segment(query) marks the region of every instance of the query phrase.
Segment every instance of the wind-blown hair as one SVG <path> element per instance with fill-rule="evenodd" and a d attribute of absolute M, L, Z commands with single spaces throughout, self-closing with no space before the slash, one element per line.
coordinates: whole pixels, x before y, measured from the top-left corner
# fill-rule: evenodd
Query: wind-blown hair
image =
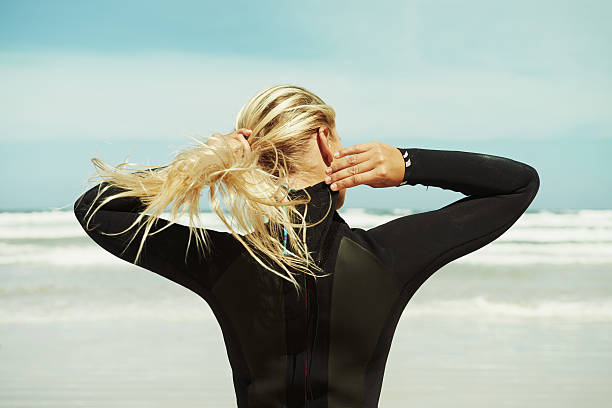
<path fill-rule="evenodd" d="M 124 197 L 138 197 L 145 207 L 133 224 L 123 231 L 109 235 L 123 234 L 133 227 L 138 226 L 128 246 L 141 228 L 145 230 L 134 262 L 139 259 L 146 237 L 158 231 L 150 232 L 151 227 L 169 205 L 171 214 L 170 226 L 187 211 L 189 215 L 189 242 L 195 234 L 197 246 L 205 255 L 210 249 L 209 237 L 204 227 L 200 229 L 199 200 L 203 189 L 208 186 L 210 207 L 255 260 L 266 269 L 293 283 L 299 293 L 300 288 L 293 274 L 305 273 L 317 277 L 321 269 L 308 250 L 306 242 L 306 215 L 310 198 L 305 189 L 298 190 L 296 194 L 289 194 L 288 177 L 304 171 L 304 158 L 311 139 L 321 126 L 335 127 L 335 110 L 314 94 L 299 86 L 281 85 L 268 88 L 255 95 L 242 107 L 237 116 L 234 131 L 245 127 L 253 131 L 247 139 L 251 150 L 242 156 L 235 154 L 231 145 L 216 133 L 210 139 L 218 138 L 217 143 L 208 143 L 195 139 L 198 144 L 181 149 L 169 165 L 137 172 L 125 172 L 124 167 L 138 165 L 125 162 L 114 167 L 97 158 L 90 159 L 97 170 L 90 180 L 98 177 L 109 184 L 98 193 L 103 194 L 106 189 L 115 186 L 125 190 L 104 199 L 90 215 L 87 224 L 98 209 L 113 199 Z M 284 227 L 287 232 L 287 252 L 281 239 Z"/>

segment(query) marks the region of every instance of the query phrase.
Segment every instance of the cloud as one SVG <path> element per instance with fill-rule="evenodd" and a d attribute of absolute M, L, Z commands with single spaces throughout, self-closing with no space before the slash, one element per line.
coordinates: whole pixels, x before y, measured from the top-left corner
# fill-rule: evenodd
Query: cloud
<path fill-rule="evenodd" d="M 166 139 L 181 140 L 182 136 L 195 135 L 206 136 L 211 133 L 230 130 L 241 105 L 260 89 L 279 83 L 292 83 L 304 86 L 319 95 L 336 109 L 338 129 L 346 143 L 370 140 L 404 140 L 408 137 L 446 139 L 548 138 L 567 133 L 579 128 L 589 127 L 604 135 L 610 135 L 612 96 L 610 81 L 603 75 L 570 76 L 564 75 L 534 76 L 500 70 L 430 66 L 417 72 L 385 72 L 348 70 L 323 62 L 268 61 L 264 59 L 229 56 L 208 56 L 185 53 L 167 52 L 127 55 L 111 55 L 58 52 L 0 53 L 0 75 L 3 79 L 3 91 L 0 95 L 0 134 L 3 139 Z"/>

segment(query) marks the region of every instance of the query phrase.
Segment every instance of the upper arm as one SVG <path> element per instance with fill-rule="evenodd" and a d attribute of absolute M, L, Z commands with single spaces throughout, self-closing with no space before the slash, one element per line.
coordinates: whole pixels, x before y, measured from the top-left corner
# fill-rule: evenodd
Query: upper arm
<path fill-rule="evenodd" d="M 146 214 L 139 223 L 124 233 L 116 235 L 107 235 L 125 231 L 139 217 L 141 204 L 137 198 L 125 197 L 114 200 L 99 209 L 90 220 L 88 211 L 93 200 L 95 186 L 77 200 L 74 207 L 75 216 L 87 234 L 102 248 L 121 259 L 156 273 L 201 295 L 212 286 L 212 282 L 221 271 L 222 263 L 217 262 L 219 248 L 233 246 L 234 239 L 229 233 L 206 230 L 213 245 L 211 252 L 204 256 L 201 250 L 197 248 L 195 234 L 189 240 L 189 227 L 176 223 L 168 226 L 170 221 L 159 218 L 152 226 L 144 242 L 138 261 L 134 261 L 146 228 L 138 228 L 150 217 Z"/>
<path fill-rule="evenodd" d="M 532 167 L 506 159 L 499 158 L 501 166 L 515 166 L 510 168 L 516 178 L 506 181 L 500 178 L 498 192 L 491 188 L 486 192 L 467 196 L 436 210 L 401 217 L 366 231 L 370 238 L 392 255 L 393 268 L 404 283 L 415 282 L 419 284 L 441 267 L 452 261 L 476 250 L 495 240 L 511 227 L 527 209 L 534 198 L 539 188 L 539 176 Z M 449 175 L 448 179 L 458 178 L 454 182 L 466 191 L 484 191 L 484 182 L 479 186 L 460 182 L 462 175 Z M 446 188 L 460 190 L 445 181 L 435 184 L 444 184 Z M 467 153 L 466 160 L 478 158 L 471 153 Z M 483 174 L 481 179 L 487 179 L 487 175 Z"/>

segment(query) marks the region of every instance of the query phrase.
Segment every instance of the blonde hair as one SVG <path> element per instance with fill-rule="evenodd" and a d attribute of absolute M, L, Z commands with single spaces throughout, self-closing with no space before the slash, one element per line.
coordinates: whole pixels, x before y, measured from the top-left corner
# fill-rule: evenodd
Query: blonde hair
<path fill-rule="evenodd" d="M 142 213 L 126 230 L 109 235 L 123 234 L 138 224 L 145 229 L 134 263 L 138 261 L 146 238 L 152 226 L 168 205 L 172 204 L 170 225 L 188 210 L 189 216 L 189 240 L 186 250 L 187 254 L 192 235 L 196 236 L 197 247 L 207 253 L 211 246 L 205 229 L 196 227 L 196 222 L 201 225 L 199 215 L 199 199 L 203 189 L 208 186 L 210 207 L 255 260 L 267 270 L 293 283 L 299 293 L 300 287 L 293 274 L 304 273 L 317 277 L 321 269 L 308 250 L 306 240 L 306 228 L 318 224 L 306 224 L 306 215 L 310 197 L 306 190 L 299 190 L 294 199 L 288 192 L 288 177 L 304 170 L 303 158 L 309 146 L 309 141 L 321 126 L 335 127 L 335 110 L 316 95 L 302 87 L 291 85 L 281 85 L 268 88 L 256 94 L 242 107 L 236 118 L 235 129 L 247 128 L 253 130 L 248 139 L 251 151 L 241 157 L 235 153 L 228 142 L 209 144 L 197 140 L 197 145 L 183 148 L 167 166 L 135 172 L 123 172 L 123 167 L 135 165 L 125 162 L 113 167 L 96 158 L 90 159 L 97 169 L 92 178 L 100 178 L 110 184 L 98 193 L 98 197 L 108 188 L 116 186 L 124 190 L 103 200 L 91 214 L 87 223 L 99 208 L 114 199 L 127 196 L 138 197 L 145 207 Z M 287 249 L 280 239 L 284 228 L 287 233 Z M 226 216 L 222 206 L 227 206 L 231 217 Z M 140 224 L 146 212 L 150 214 L 145 223 Z M 304 205 L 303 215 L 297 208 Z"/>

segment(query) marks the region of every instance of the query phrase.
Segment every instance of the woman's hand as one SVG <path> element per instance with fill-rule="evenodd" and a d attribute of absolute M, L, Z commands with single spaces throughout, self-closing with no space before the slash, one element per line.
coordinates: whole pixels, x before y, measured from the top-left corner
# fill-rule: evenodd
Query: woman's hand
<path fill-rule="evenodd" d="M 245 154 L 251 150 L 247 139 L 251 134 L 253 130 L 242 128 L 237 130 L 230 133 L 224 135 L 216 133 L 211 136 L 205 144 L 212 145 L 217 145 L 223 143 L 228 143 L 232 149 L 237 158 L 243 158 Z"/>
<path fill-rule="evenodd" d="M 397 186 L 403 181 L 405 170 L 405 162 L 400 151 L 395 147 L 379 142 L 367 142 L 344 148 L 334 154 L 334 160 L 331 166 L 326 169 L 327 176 L 325 180 L 332 190 L 339 190 L 360 185 L 367 185 L 377 188 Z"/>

